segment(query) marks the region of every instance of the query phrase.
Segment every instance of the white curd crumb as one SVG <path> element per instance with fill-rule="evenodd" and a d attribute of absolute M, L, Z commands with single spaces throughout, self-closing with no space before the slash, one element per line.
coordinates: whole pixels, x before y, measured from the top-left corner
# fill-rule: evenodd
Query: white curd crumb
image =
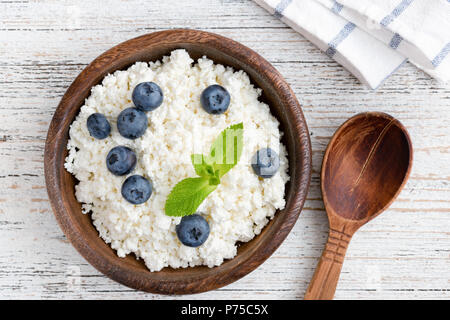
<path fill-rule="evenodd" d="M 289 179 L 286 147 L 280 142 L 281 134 L 277 119 L 270 114 L 269 106 L 257 100 L 262 91 L 253 86 L 245 72 L 215 64 L 205 56 L 195 63 L 184 49 L 179 49 L 157 62 L 137 62 L 125 71 L 118 71 L 105 77 L 102 83 L 92 88 L 91 93 L 70 129 L 69 154 L 64 167 L 80 181 L 75 189 L 77 200 L 82 203 L 82 213 L 90 213 L 100 237 L 114 249 L 120 258 L 132 253 L 144 261 L 150 271 L 158 271 L 165 267 L 183 268 L 201 265 L 212 267 L 222 264 L 224 260 L 233 258 L 237 252 L 237 242 L 249 241 L 257 235 L 274 215 L 276 210 L 285 208 L 285 184 Z M 186 247 L 178 240 L 175 228 L 182 218 L 165 216 L 165 202 L 172 188 L 183 179 L 196 176 L 191 161 L 191 153 L 208 153 L 212 143 L 221 132 L 228 126 L 242 122 L 244 126 L 244 137 L 243 152 L 239 163 L 223 177 L 217 189 L 209 195 L 199 208 L 209 223 L 211 232 L 207 241 L 198 248 Z M 161 87 L 165 98 L 162 105 L 154 111 L 147 113 L 149 122 L 147 132 L 135 141 L 120 136 L 116 126 L 116 118 L 121 111 L 132 106 L 131 95 L 135 85 L 146 81 L 153 81 Z M 136 152 L 138 161 L 133 174 L 141 174 L 153 182 L 153 193 L 146 203 L 139 205 L 131 205 L 121 195 L 121 185 L 128 176 L 118 177 L 109 172 L 105 163 L 106 156 L 112 148 L 119 145 L 128 146 Z M 200 94 L 208 85 L 218 84 L 226 88 L 231 96 L 231 104 L 224 115 L 211 115 L 204 111 L 200 104 Z M 278 152 L 280 159 L 280 168 L 277 174 L 269 179 L 261 179 L 251 170 L 250 159 L 258 149 L 268 147 Z M 109 121 L 112 129 L 109 138 L 98 140 L 90 136 L 86 124 L 88 116 L 96 112 L 104 114 Z"/>

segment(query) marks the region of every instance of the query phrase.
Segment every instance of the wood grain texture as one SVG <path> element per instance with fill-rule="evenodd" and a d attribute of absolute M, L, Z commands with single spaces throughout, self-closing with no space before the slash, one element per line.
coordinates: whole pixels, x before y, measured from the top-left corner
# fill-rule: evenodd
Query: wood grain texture
<path fill-rule="evenodd" d="M 311 186 L 302 214 L 286 240 L 272 256 L 256 270 L 237 282 L 210 293 L 177 297 L 199 299 L 302 299 L 327 239 L 328 225 L 321 196 L 319 174 L 325 149 L 336 129 L 351 116 L 363 111 L 381 111 L 393 115 L 407 127 L 414 145 L 414 162 L 410 178 L 400 196 L 385 213 L 359 230 L 348 247 L 335 299 L 450 299 L 450 166 L 450 86 L 437 83 L 408 62 L 376 91 L 365 88 L 352 75 L 298 34 L 249 0 L 148 1 L 140 0 L 109 0 L 87 1 L 43 0 L 0 1 L 0 234 L 0 294 L 1 298 L 144 299 L 164 299 L 168 297 L 139 292 L 116 283 L 97 271 L 80 256 L 64 236 L 52 213 L 45 188 L 43 158 L 46 133 L 53 114 L 62 96 L 76 76 L 99 54 L 121 42 L 150 32 L 171 28 L 190 28 L 211 31 L 236 40 L 253 49 L 273 64 L 289 83 L 300 102 L 310 130 L 313 168 Z"/>
<path fill-rule="evenodd" d="M 357 230 L 386 210 L 397 197 L 405 185 L 410 174 L 413 160 L 413 149 L 409 134 L 404 126 L 396 119 L 386 113 L 374 112 L 364 112 L 352 117 L 339 127 L 328 145 L 323 158 L 321 173 L 321 190 L 330 228 L 328 239 L 316 270 L 305 295 L 306 300 L 330 300 L 334 297 L 346 251 L 351 239 Z"/>

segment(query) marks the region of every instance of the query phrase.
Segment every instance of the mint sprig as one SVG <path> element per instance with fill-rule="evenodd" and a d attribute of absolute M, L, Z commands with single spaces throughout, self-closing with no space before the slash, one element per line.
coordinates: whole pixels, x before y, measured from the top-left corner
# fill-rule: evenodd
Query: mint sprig
<path fill-rule="evenodd" d="M 198 177 L 196 178 L 188 178 L 181 181 L 173 188 L 167 199 L 165 206 L 166 215 L 171 216 L 181 216 L 193 214 L 199 206 L 210 193 L 216 189 L 217 185 L 211 185 L 206 177 Z"/>
<path fill-rule="evenodd" d="M 210 151 L 208 155 L 198 154 L 191 154 L 191 160 L 196 173 L 200 177 L 192 178 L 188 178 L 181 181 L 173 188 L 166 201 L 165 208 L 166 215 L 171 216 L 184 216 L 194 214 L 202 202 L 206 199 L 209 194 L 215 190 L 220 183 L 220 179 L 238 163 L 242 154 L 243 146 L 243 123 L 239 123 L 231 126 L 222 131 L 213 143 Z"/>
<path fill-rule="evenodd" d="M 223 176 L 237 164 L 241 156 L 243 147 L 243 123 L 238 123 L 240 124 L 233 125 L 222 131 L 218 138 L 213 143 L 210 153 L 204 161 L 208 164 L 212 164 L 215 174 L 217 170 L 219 178 Z"/>

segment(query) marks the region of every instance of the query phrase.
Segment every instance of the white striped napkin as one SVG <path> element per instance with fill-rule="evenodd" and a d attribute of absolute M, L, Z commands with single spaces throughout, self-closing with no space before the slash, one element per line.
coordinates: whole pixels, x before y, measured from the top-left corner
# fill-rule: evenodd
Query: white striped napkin
<path fill-rule="evenodd" d="M 377 88 L 408 59 L 414 64 L 438 80 L 446 82 L 450 80 L 450 0 L 339 0 L 339 2 L 332 0 L 253 0 L 307 38 L 327 54 L 345 67 L 361 81 L 372 88 Z"/>

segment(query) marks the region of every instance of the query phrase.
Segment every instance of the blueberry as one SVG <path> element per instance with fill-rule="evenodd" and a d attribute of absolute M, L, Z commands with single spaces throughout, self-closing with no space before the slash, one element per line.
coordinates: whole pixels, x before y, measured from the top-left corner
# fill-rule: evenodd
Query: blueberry
<path fill-rule="evenodd" d="M 134 175 L 127 178 L 124 182 L 122 186 L 121 193 L 124 198 L 129 202 L 133 204 L 141 204 L 147 201 L 150 197 L 152 193 L 152 185 L 147 179 L 142 176 L 138 175 Z"/>
<path fill-rule="evenodd" d="M 132 95 L 132 100 L 136 108 L 142 111 L 153 111 L 161 105 L 163 101 L 163 93 L 160 87 L 156 83 L 152 82 L 144 82 L 137 85 L 134 89 Z"/>
<path fill-rule="evenodd" d="M 146 114 L 142 111 L 136 108 L 127 108 L 120 113 L 117 120 L 117 127 L 120 134 L 124 137 L 129 139 L 133 139 L 133 140 L 138 138 L 144 134 L 147 128 L 148 124 L 148 120 Z"/>
<path fill-rule="evenodd" d="M 227 90 L 223 87 L 219 85 L 211 85 L 206 88 L 202 93 L 200 99 L 202 107 L 207 112 L 211 114 L 223 114 L 228 109 L 230 102 L 230 95 Z"/>
<path fill-rule="evenodd" d="M 106 164 L 109 171 L 115 175 L 120 176 L 125 175 L 129 173 L 135 168 L 137 160 L 136 154 L 130 148 L 123 146 L 117 146 L 110 150 L 106 158 Z"/>
<path fill-rule="evenodd" d="M 259 150 L 258 150 L 256 154 L 252 157 L 252 167 L 255 173 L 259 176 L 263 178 L 270 178 L 275 175 L 279 168 L 280 164 L 279 157 L 276 152 L 269 148 L 264 148 Z"/>
<path fill-rule="evenodd" d="M 187 246 L 192 247 L 197 247 L 201 245 L 206 241 L 208 237 L 210 232 L 210 228 L 208 222 L 201 215 L 197 214 L 182 217 L 180 224 L 176 225 L 176 231 L 178 238 L 180 242 Z"/>
<path fill-rule="evenodd" d="M 87 127 L 89 132 L 91 136 L 97 139 L 104 139 L 110 134 L 111 128 L 110 124 L 104 115 L 99 113 L 94 113 L 89 116 L 87 120 Z"/>

